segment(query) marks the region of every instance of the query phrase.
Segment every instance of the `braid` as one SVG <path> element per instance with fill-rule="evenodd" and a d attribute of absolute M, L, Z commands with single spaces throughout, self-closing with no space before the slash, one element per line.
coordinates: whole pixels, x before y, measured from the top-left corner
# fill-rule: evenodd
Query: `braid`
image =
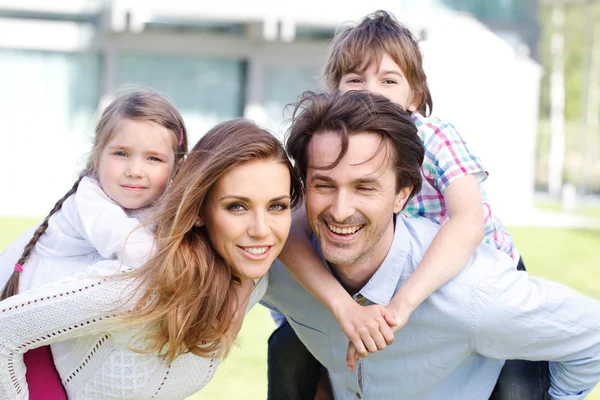
<path fill-rule="evenodd" d="M 86 175 L 87 170 L 82 173 L 69 191 L 60 199 L 56 203 L 53 208 L 40 225 L 35 232 L 32 238 L 25 247 L 23 252 L 17 263 L 22 266 L 28 259 L 37 242 L 47 229 L 49 220 L 52 216 L 62 208 L 64 201 L 76 192 L 79 184 Z M 0 301 L 17 294 L 18 292 L 19 272 L 15 271 L 11 276 L 0 295 Z"/>

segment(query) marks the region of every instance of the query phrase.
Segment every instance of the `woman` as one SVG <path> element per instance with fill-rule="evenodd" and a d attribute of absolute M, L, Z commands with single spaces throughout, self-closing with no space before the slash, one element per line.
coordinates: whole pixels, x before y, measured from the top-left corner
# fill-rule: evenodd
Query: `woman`
<path fill-rule="evenodd" d="M 155 221 L 156 251 L 148 263 L 136 271 L 113 260 L 103 261 L 89 268 L 88 273 L 74 276 L 12 297 L 0 303 L 0 399 L 26 399 L 28 395 L 22 354 L 31 349 L 52 343 L 65 356 L 55 357 L 55 363 L 69 398 L 160 399 L 183 398 L 197 392 L 212 378 L 220 358 L 226 354 L 241 325 L 245 312 L 258 301 L 266 289 L 267 281 L 263 277 L 283 246 L 291 224 L 291 209 L 299 204 L 301 193 L 300 184 L 282 147 L 271 134 L 244 120 L 235 120 L 218 125 L 205 135 L 192 150 L 165 196 Z"/>

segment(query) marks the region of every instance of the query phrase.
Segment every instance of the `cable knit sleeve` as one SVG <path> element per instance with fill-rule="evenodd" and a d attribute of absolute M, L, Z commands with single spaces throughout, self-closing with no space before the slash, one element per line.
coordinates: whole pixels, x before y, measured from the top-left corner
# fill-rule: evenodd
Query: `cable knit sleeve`
<path fill-rule="evenodd" d="M 132 279 L 123 279 L 115 275 L 121 264 L 116 261 L 103 261 L 90 268 L 86 274 L 77 274 L 39 288 L 27 291 L 0 302 L 0 399 L 27 399 L 28 395 L 23 358 L 23 354 L 31 349 L 76 337 L 104 332 L 110 327 L 114 330 L 116 321 L 115 317 L 131 309 L 137 302 L 136 281 Z"/>
<path fill-rule="evenodd" d="M 117 258 L 127 265 L 137 268 L 145 263 L 151 257 L 154 241 L 154 237 L 147 229 L 141 226 L 139 220 L 128 216 L 122 208 L 105 194 L 99 185 L 94 179 L 86 177 L 80 183 L 74 199 L 82 230 L 82 234 L 97 250 L 105 259 Z"/>

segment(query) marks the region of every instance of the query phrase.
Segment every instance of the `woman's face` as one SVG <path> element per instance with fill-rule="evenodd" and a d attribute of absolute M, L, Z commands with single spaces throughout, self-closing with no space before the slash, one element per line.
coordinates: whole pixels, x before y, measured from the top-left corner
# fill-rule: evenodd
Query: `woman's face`
<path fill-rule="evenodd" d="M 288 235 L 291 224 L 290 195 L 291 178 L 288 167 L 274 160 L 257 160 L 235 167 L 220 178 L 210 191 L 202 215 L 202 221 L 206 226 L 211 243 L 215 249 L 229 265 L 235 275 L 241 278 L 257 279 L 266 274 L 269 268 L 282 249 Z"/>

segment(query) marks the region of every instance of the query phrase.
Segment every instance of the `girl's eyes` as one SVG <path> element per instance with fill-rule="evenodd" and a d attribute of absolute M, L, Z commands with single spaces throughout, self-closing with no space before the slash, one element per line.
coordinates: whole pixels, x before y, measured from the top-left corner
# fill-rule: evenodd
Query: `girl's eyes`
<path fill-rule="evenodd" d="M 148 159 L 151 161 L 159 162 L 163 162 L 163 160 L 157 157 L 153 156 L 149 157 Z"/>
<path fill-rule="evenodd" d="M 116 156 L 121 157 L 127 157 L 127 153 L 126 153 L 122 151 L 117 151 L 113 154 Z"/>

